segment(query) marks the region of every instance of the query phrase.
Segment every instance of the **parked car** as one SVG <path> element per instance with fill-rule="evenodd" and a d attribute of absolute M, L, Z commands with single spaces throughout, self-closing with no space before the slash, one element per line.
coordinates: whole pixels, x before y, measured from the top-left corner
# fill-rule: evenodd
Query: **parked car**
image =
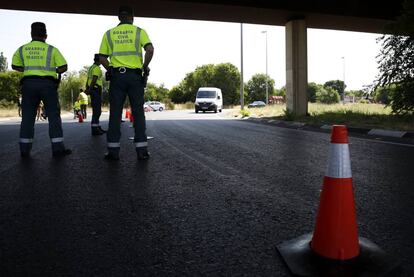
<path fill-rule="evenodd" d="M 144 110 L 146 110 L 146 111 L 150 109 L 154 111 L 160 111 L 160 112 L 164 110 L 165 108 L 165 104 L 162 103 L 157 101 L 149 101 L 144 103 Z"/>
<path fill-rule="evenodd" d="M 265 102 L 261 101 L 255 101 L 251 103 L 248 105 L 248 108 L 263 107 L 267 106 L 266 105 Z"/>

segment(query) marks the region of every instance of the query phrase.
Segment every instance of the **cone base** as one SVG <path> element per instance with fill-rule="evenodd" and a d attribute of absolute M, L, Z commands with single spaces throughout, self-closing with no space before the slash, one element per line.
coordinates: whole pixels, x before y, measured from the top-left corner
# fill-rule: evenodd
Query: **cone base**
<path fill-rule="evenodd" d="M 392 259 L 382 250 L 378 246 L 367 239 L 362 237 L 359 238 L 360 250 L 360 254 L 358 257 L 344 261 L 327 259 L 314 253 L 310 247 L 310 242 L 313 234 L 309 233 L 292 240 L 284 242 L 276 247 L 291 272 L 296 276 L 321 276 L 325 277 L 332 276 L 350 277 L 385 276 L 399 276 L 400 272 L 400 265 L 393 259 Z"/>

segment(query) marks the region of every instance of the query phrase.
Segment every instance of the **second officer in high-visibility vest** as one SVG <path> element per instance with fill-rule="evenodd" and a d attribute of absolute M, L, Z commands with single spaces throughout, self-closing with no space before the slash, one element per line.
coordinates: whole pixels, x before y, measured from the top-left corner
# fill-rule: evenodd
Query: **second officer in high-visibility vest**
<path fill-rule="evenodd" d="M 60 113 L 60 107 L 57 90 L 58 84 L 58 75 L 67 71 L 67 65 L 66 61 L 58 49 L 46 43 L 47 34 L 45 24 L 41 22 L 34 22 L 31 26 L 31 33 L 32 41 L 18 48 L 13 56 L 12 63 L 12 69 L 23 72 L 22 87 L 22 119 L 20 129 L 20 149 L 22 157 L 30 157 L 34 135 L 34 125 L 37 108 L 40 102 L 43 101 L 47 114 L 49 122 L 49 135 L 51 140 L 53 157 L 58 157 L 67 155 L 72 153 L 70 149 L 65 148 Z"/>
<path fill-rule="evenodd" d="M 134 124 L 135 130 L 134 141 L 138 160 L 145 160 L 149 158 L 149 154 L 147 148 L 146 124 L 143 106 L 144 102 L 144 90 L 145 76 L 149 71 L 148 66 L 152 58 L 154 50 L 153 46 L 145 30 L 133 25 L 134 16 L 132 8 L 128 7 L 120 7 L 118 17 L 120 21 L 119 25 L 109 30 L 104 35 L 100 47 L 101 63 L 107 70 L 111 74 L 109 94 L 110 110 L 109 125 L 107 135 L 107 141 L 108 153 L 104 154 L 106 159 L 115 160 L 119 160 L 120 142 L 120 138 L 121 134 L 120 129 L 123 106 L 127 94 L 131 103 L 132 114 L 135 120 Z M 144 60 L 142 57 L 142 47 L 145 51 Z M 108 57 L 110 58 L 111 68 L 109 67 Z"/>
<path fill-rule="evenodd" d="M 78 96 L 78 100 L 80 100 L 81 108 L 81 112 L 83 119 L 86 119 L 87 117 L 87 107 L 89 103 L 89 99 L 87 94 L 82 90 L 84 89 L 80 89 L 80 92 Z"/>
<path fill-rule="evenodd" d="M 102 71 L 100 67 L 100 59 L 99 54 L 95 54 L 94 59 L 94 63 L 88 70 L 87 77 L 86 90 L 86 94 L 89 94 L 91 97 L 92 113 L 92 117 L 91 126 L 93 136 L 105 134 L 103 133 L 107 132 L 103 130 L 100 125 L 100 120 L 102 100 Z"/>

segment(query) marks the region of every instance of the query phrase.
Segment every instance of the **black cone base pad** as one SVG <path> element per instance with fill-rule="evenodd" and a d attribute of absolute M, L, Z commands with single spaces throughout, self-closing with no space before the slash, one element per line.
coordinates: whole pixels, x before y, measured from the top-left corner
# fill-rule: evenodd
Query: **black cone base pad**
<path fill-rule="evenodd" d="M 382 250 L 376 245 L 367 239 L 359 237 L 360 249 L 360 255 L 350 260 L 342 261 L 324 258 L 316 254 L 311 250 L 310 245 L 312 234 L 306 234 L 298 238 L 284 242 L 276 247 L 277 249 L 290 270 L 295 276 L 320 276 L 324 277 L 333 276 L 349 277 L 386 276 L 399 276 L 400 272 L 400 268 L 398 263 L 392 259 Z"/>

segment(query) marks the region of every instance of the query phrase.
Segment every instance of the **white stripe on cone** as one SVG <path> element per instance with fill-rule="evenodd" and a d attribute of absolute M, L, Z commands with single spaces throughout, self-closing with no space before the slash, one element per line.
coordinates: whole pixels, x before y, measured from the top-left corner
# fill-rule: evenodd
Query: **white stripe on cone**
<path fill-rule="evenodd" d="M 352 175 L 350 159 L 349 148 L 348 144 L 341 144 L 331 143 L 330 145 L 329 160 L 327 170 L 325 176 L 335 178 L 352 178 Z"/>

